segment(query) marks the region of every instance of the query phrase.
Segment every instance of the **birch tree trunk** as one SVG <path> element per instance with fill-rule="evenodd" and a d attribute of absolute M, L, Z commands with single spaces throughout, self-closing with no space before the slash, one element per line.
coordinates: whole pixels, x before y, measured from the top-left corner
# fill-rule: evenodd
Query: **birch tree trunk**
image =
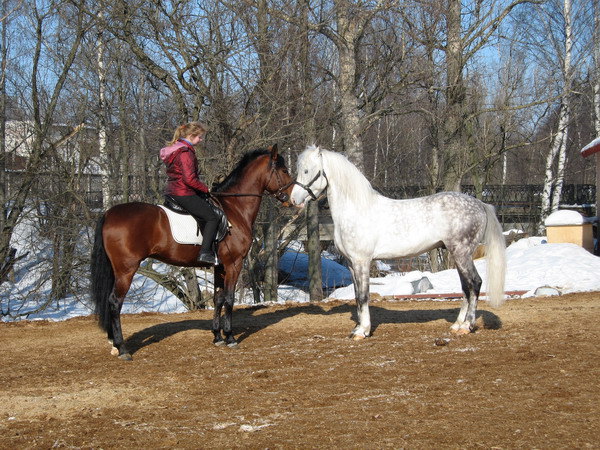
<path fill-rule="evenodd" d="M 570 95 L 573 77 L 571 64 L 573 40 L 571 18 L 571 0 L 564 0 L 564 13 L 565 33 L 564 58 L 562 70 L 563 84 L 557 131 L 546 160 L 545 180 L 542 196 L 542 213 L 539 228 L 540 233 L 545 230 L 543 223 L 546 217 L 558 209 L 564 180 L 564 169 L 566 162 L 566 151 L 568 139 L 568 129 L 570 118 Z"/>
<path fill-rule="evenodd" d="M 593 47 L 594 71 L 595 75 L 593 83 L 593 95 L 594 119 L 595 137 L 600 137 L 600 0 L 594 0 L 593 7 L 594 20 L 593 41 Z M 600 154 L 595 154 L 596 162 L 596 216 L 600 218 Z M 597 252 L 600 251 L 600 244 L 597 248 L 598 248 Z"/>
<path fill-rule="evenodd" d="M 98 124 L 99 167 L 101 178 L 102 200 L 104 209 L 109 208 L 113 204 L 111 200 L 112 196 L 110 178 L 110 171 L 109 167 L 110 161 L 108 146 L 107 119 L 106 112 L 106 93 L 107 81 L 105 59 L 104 55 L 105 49 L 105 44 L 103 36 L 103 25 L 104 21 L 103 12 L 99 10 L 98 15 L 97 52 L 98 94 L 98 107 L 99 111 Z"/>
<path fill-rule="evenodd" d="M 568 128 L 571 117 L 570 98 L 573 76 L 571 64 L 573 41 L 573 36 L 571 12 L 571 0 L 564 0 L 565 39 L 565 59 L 564 57 L 565 90 L 563 94 L 563 104 L 561 108 L 564 112 L 563 133 L 558 153 L 558 157 L 556 177 L 556 184 L 552 201 L 551 212 L 558 210 L 564 182 L 564 170 L 566 162 L 566 155 L 568 139 Z"/>
<path fill-rule="evenodd" d="M 566 140 L 567 126 L 568 115 L 564 104 L 561 103 L 559 117 L 558 128 L 556 134 L 552 137 L 550 149 L 546 157 L 545 168 L 545 175 L 541 201 L 541 219 L 538 230 L 542 234 L 545 230 L 544 221 L 551 213 L 557 209 L 556 193 L 556 189 L 558 182 L 558 164 L 557 160 L 561 160 L 560 154 Z M 564 173 L 564 156 L 562 162 Z"/>
<path fill-rule="evenodd" d="M 130 201 L 130 176 L 133 154 L 131 148 L 134 144 L 128 138 L 128 132 L 131 128 L 125 125 L 131 121 L 127 116 L 127 101 L 124 83 L 124 79 L 122 71 L 119 68 L 117 76 L 117 86 L 119 110 L 119 120 L 121 124 L 119 132 L 119 145 L 121 149 L 119 160 L 115 166 L 120 167 L 121 177 L 121 192 L 120 201 L 126 203 Z"/>
<path fill-rule="evenodd" d="M 558 140 L 559 142 L 557 164 L 556 169 L 555 184 L 553 192 L 550 210 L 550 214 L 558 210 L 564 182 L 564 170 L 566 163 L 566 152 L 568 136 L 568 125 L 570 114 L 568 106 L 565 104 L 564 110 L 565 122 L 565 126 L 561 133 L 561 135 Z"/>
<path fill-rule="evenodd" d="M 600 0 L 594 0 L 594 11 L 593 48 L 594 71 L 595 75 L 592 82 L 594 115 L 594 126 L 596 134 L 596 137 L 600 137 Z M 597 183 L 596 187 L 600 187 L 600 184 Z M 600 211 L 596 214 L 600 216 Z"/>

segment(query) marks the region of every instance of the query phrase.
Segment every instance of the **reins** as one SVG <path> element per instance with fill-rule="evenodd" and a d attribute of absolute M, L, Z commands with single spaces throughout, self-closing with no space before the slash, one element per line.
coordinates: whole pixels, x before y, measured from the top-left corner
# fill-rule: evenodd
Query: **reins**
<path fill-rule="evenodd" d="M 275 163 L 271 163 L 271 170 L 270 174 L 269 179 L 266 184 L 268 185 L 274 172 L 276 176 L 280 187 L 274 193 L 268 192 L 264 192 L 260 194 L 250 193 L 239 193 L 217 192 L 212 192 L 209 194 L 213 196 L 228 197 L 257 197 L 261 198 L 265 196 L 272 196 L 277 199 L 281 201 L 287 201 L 287 199 L 279 198 L 285 189 L 297 182 L 293 181 L 281 186 L 281 180 L 274 164 Z"/>
<path fill-rule="evenodd" d="M 264 194 L 243 193 L 230 193 L 214 192 L 210 192 L 211 197 L 212 196 L 223 197 L 262 197 L 267 195 L 271 195 L 272 194 L 268 194 L 262 193 Z"/>

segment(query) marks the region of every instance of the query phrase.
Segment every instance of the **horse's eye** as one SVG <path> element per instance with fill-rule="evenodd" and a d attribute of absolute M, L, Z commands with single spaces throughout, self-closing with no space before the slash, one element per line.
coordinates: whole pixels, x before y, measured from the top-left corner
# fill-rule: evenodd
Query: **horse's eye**
<path fill-rule="evenodd" d="M 308 174 L 308 169 L 305 169 L 304 173 L 307 174 Z"/>

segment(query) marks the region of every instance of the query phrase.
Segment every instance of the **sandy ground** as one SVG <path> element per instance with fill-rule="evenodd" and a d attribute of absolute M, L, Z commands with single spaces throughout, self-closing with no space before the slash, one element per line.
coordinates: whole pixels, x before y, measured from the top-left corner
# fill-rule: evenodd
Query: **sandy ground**
<path fill-rule="evenodd" d="M 359 343 L 346 338 L 352 327 L 353 303 L 338 302 L 235 309 L 234 322 L 239 349 L 218 348 L 211 345 L 211 310 L 175 315 L 145 314 L 124 316 L 122 325 L 135 361 L 125 362 L 110 355 L 109 346 L 91 316 L 62 322 L 0 323 L 0 448 L 209 448 L 567 448 L 600 447 L 600 292 L 555 297 L 511 300 L 495 311 L 481 302 L 477 332 L 457 338 L 448 331 L 458 312 L 458 302 L 373 301 L 374 336 Z"/>

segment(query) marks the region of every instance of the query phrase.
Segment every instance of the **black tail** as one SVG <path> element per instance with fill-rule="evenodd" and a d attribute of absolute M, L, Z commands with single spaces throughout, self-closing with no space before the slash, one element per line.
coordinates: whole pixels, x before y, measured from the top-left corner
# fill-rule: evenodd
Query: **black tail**
<path fill-rule="evenodd" d="M 94 245 L 91 257 L 91 294 L 94 304 L 99 326 L 108 333 L 111 328 L 110 307 L 108 299 L 113 291 L 115 280 L 113 269 L 104 246 L 102 233 L 105 217 L 103 214 L 98 221 L 96 227 Z"/>

